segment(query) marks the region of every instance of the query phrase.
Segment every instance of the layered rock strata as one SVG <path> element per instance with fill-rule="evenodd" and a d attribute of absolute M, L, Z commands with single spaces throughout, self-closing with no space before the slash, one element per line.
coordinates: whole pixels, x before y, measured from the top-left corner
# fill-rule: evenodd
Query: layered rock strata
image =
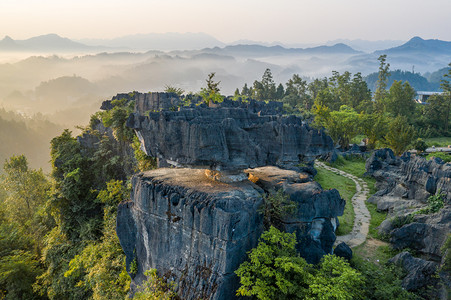
<path fill-rule="evenodd" d="M 245 108 L 225 107 L 210 108 L 206 107 L 184 108 L 179 111 L 164 111 L 156 113 L 150 112 L 148 116 L 143 116 L 136 113 L 130 116 L 127 125 L 136 131 L 148 155 L 164 159 L 171 164 L 178 167 L 191 167 L 218 170 L 239 170 L 269 165 L 273 165 L 285 167 L 298 164 L 307 158 L 311 159 L 333 149 L 332 139 L 319 130 L 314 129 L 303 123 L 301 119 L 294 116 L 286 117 L 278 115 L 260 115 Z"/>

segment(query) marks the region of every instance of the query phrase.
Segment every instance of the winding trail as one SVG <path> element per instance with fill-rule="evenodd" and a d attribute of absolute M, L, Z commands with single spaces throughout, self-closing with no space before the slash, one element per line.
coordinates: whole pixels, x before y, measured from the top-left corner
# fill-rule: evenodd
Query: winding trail
<path fill-rule="evenodd" d="M 351 200 L 354 210 L 355 214 L 355 218 L 353 228 L 349 234 L 341 236 L 337 236 L 335 244 L 337 244 L 341 242 L 345 242 L 348 246 L 353 247 L 357 246 L 365 242 L 369 230 L 370 214 L 365 204 L 365 201 L 369 192 L 368 187 L 365 181 L 360 178 L 353 175 L 332 167 L 328 166 L 321 162 L 315 160 L 315 165 L 322 168 L 353 180 L 356 186 L 356 192 L 353 196 Z"/>

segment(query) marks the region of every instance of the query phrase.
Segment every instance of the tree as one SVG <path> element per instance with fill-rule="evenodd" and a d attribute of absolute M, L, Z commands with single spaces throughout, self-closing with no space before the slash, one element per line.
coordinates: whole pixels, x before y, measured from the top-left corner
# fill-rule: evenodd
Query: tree
<path fill-rule="evenodd" d="M 35 170 L 29 169 L 27 158 L 23 155 L 18 156 L 12 156 L 7 162 L 6 160 L 3 168 L 5 173 L 2 177 L 2 184 L 7 194 L 5 203 L 10 217 L 10 221 L 14 222 L 28 229 L 26 224 L 31 221 L 38 208 L 46 202 L 47 198 L 47 193 L 50 189 L 50 185 L 43 173 L 42 170 Z"/>
<path fill-rule="evenodd" d="M 360 288 L 364 281 L 363 277 L 357 270 L 353 269 L 345 259 L 334 255 L 328 254 L 321 259 L 319 270 L 311 278 L 309 282 L 309 292 L 306 299 L 312 299 L 328 300 L 332 299 L 351 300 L 361 298 L 361 293 Z"/>
<path fill-rule="evenodd" d="M 271 100 L 276 99 L 276 86 L 273 79 L 271 71 L 268 67 L 264 73 L 262 77 L 262 80 L 260 81 L 255 80 L 253 85 L 254 95 L 255 99 L 260 101 L 267 100 Z"/>
<path fill-rule="evenodd" d="M 243 262 L 235 273 L 240 277 L 241 286 L 237 291 L 237 295 L 246 296 L 254 296 L 258 299 L 332 299 L 356 299 L 361 298 L 359 287 L 364 283 L 362 275 L 351 267 L 344 259 L 333 255 L 326 255 L 316 268 L 308 263 L 296 253 L 296 234 L 284 233 L 273 227 L 262 234 L 257 247 L 249 251 L 249 261 Z"/>
<path fill-rule="evenodd" d="M 348 149 L 350 141 L 357 135 L 359 128 L 359 115 L 352 108 L 345 105 L 341 106 L 339 111 L 330 111 L 328 107 L 323 105 L 319 105 L 314 108 L 315 120 L 315 124 L 319 126 L 323 126 L 327 131 L 334 141 L 334 142 L 339 144 L 343 149 Z"/>
<path fill-rule="evenodd" d="M 451 111 L 451 84 L 449 80 L 451 79 L 451 63 L 449 63 L 449 65 L 448 74 L 445 74 L 443 80 L 442 78 L 441 83 L 440 85 L 444 93 L 443 97 L 444 102 L 443 106 L 444 110 L 443 116 L 444 114 L 444 130 L 447 135 L 449 132 L 449 123 Z"/>
<path fill-rule="evenodd" d="M 401 115 L 406 116 L 408 120 L 411 120 L 413 115 L 415 111 L 415 103 L 414 99 L 415 95 L 415 91 L 408 82 L 396 81 L 395 80 L 389 90 L 389 92 L 384 104 L 385 111 L 389 113 L 394 117 Z"/>
<path fill-rule="evenodd" d="M 412 145 L 414 149 L 421 153 L 422 152 L 423 152 L 427 149 L 427 145 L 425 141 L 423 139 L 419 138 L 412 144 Z"/>
<path fill-rule="evenodd" d="M 308 94 L 307 89 L 307 85 L 306 81 L 301 78 L 298 74 L 294 74 L 292 78 L 287 82 L 286 97 L 288 103 L 292 106 L 299 106 L 306 110 L 310 110 L 313 104 L 313 98 Z M 284 102 L 286 101 L 284 98 Z"/>
<path fill-rule="evenodd" d="M 158 277 L 156 269 L 149 269 L 144 274 L 147 278 L 138 289 L 133 299 L 138 300 L 163 300 L 178 299 L 175 292 L 173 291 L 174 287 L 174 282 L 167 283 L 163 278 Z"/>
<path fill-rule="evenodd" d="M 201 89 L 200 94 L 200 95 L 208 106 L 211 102 L 215 103 L 222 102 L 223 99 L 219 92 L 220 91 L 219 87 L 220 81 L 217 82 L 214 80 L 215 72 L 211 72 L 213 73 L 208 74 L 208 78 L 206 80 L 207 85 L 206 87 Z"/>
<path fill-rule="evenodd" d="M 409 125 L 406 117 L 402 116 L 398 116 L 390 122 L 387 135 L 385 137 L 386 144 L 394 151 L 395 155 L 401 155 L 407 148 L 411 143 L 414 137 L 414 131 L 413 127 Z"/>
<path fill-rule="evenodd" d="M 64 273 L 64 277 L 70 277 L 78 281 L 78 285 L 93 291 L 92 299 L 124 299 L 128 292 L 130 282 L 130 278 L 125 269 L 125 257 L 115 231 L 116 227 L 116 221 L 117 207 L 120 202 L 126 199 L 129 192 L 123 186 L 121 181 L 117 180 L 113 180 L 107 183 L 107 188 L 99 192 L 96 200 L 104 204 L 103 236 L 98 243 L 92 241 L 78 254 L 69 262 L 69 270 Z"/>
<path fill-rule="evenodd" d="M 327 88 L 328 86 L 328 81 L 326 77 L 322 79 L 316 79 L 310 83 L 308 85 L 308 90 L 310 95 L 313 100 L 315 100 L 319 93 L 321 91 Z"/>
<path fill-rule="evenodd" d="M 383 142 L 385 138 L 390 120 L 385 114 L 381 113 L 366 114 L 362 113 L 359 117 L 360 123 L 359 127 L 362 132 L 367 138 L 367 145 L 369 149 L 375 149 L 378 142 Z"/>
<path fill-rule="evenodd" d="M 380 55 L 378 59 L 380 63 L 378 76 L 378 80 L 376 86 L 376 90 L 374 95 L 374 99 L 376 108 L 377 111 L 382 112 L 384 108 L 384 102 L 387 96 L 387 86 L 388 78 L 390 75 L 389 69 L 390 65 L 389 63 L 386 63 L 386 59 L 387 55 L 383 54 L 385 55 Z"/>
<path fill-rule="evenodd" d="M 237 295 L 246 296 L 255 296 L 259 299 L 303 299 L 307 293 L 309 280 L 311 276 L 308 270 L 311 266 L 302 258 L 297 254 L 295 249 L 296 241 L 295 234 L 284 233 L 271 226 L 270 229 L 262 234 L 258 246 L 250 251 L 249 256 L 249 261 L 242 263 L 235 273 L 240 277 L 241 286 L 237 291 Z"/>
<path fill-rule="evenodd" d="M 172 93 L 178 95 L 178 96 L 182 96 L 185 91 L 181 88 L 176 87 L 169 85 L 165 85 L 165 87 L 164 92 L 168 93 Z"/>
<path fill-rule="evenodd" d="M 278 99 L 278 100 L 283 98 L 285 94 L 285 91 L 283 85 L 281 83 L 277 86 L 276 93 L 276 99 Z"/>
<path fill-rule="evenodd" d="M 268 229 L 272 226 L 282 230 L 282 222 L 284 218 L 290 214 L 292 214 L 296 211 L 297 207 L 295 202 L 289 200 L 289 196 L 284 194 L 282 189 L 280 189 L 276 192 L 273 191 L 269 194 L 264 196 L 263 203 L 262 207 L 260 207 L 259 212 L 263 214 L 263 222 L 266 229 Z"/>

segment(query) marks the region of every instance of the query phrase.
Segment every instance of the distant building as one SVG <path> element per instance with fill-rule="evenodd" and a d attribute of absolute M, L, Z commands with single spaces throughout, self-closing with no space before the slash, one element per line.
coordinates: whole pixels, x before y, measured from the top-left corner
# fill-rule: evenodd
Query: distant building
<path fill-rule="evenodd" d="M 415 101 L 418 103 L 423 104 L 427 104 L 427 100 L 430 96 L 435 95 L 439 95 L 443 94 L 442 92 L 438 92 L 422 91 L 417 91 L 415 97 Z"/>

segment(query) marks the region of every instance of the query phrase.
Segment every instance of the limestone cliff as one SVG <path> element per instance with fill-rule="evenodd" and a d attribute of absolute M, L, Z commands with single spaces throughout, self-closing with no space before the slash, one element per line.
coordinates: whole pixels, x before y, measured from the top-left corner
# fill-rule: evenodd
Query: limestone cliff
<path fill-rule="evenodd" d="M 324 254 L 331 253 L 334 242 L 337 216 L 342 215 L 345 203 L 336 190 L 323 191 L 320 185 L 311 180 L 313 171 L 308 162 L 333 148 L 332 140 L 321 131 L 311 128 L 298 117 L 280 115 L 281 103 L 226 101 L 208 107 L 204 104 L 182 107 L 176 95 L 157 93 L 146 95 L 135 93 L 126 96 L 135 101 L 135 112 L 128 118 L 127 125 L 135 130 L 146 153 L 170 163 L 173 168 L 163 168 L 135 175 L 132 179 L 132 191 L 131 200 L 120 204 L 118 210 L 117 233 L 127 258 L 127 271 L 132 263 L 138 266 L 137 274 L 132 274 L 132 288 L 144 279 L 143 271 L 155 267 L 161 275 L 177 283 L 177 294 L 184 299 L 234 299 L 239 280 L 234 272 L 246 258 L 246 252 L 256 246 L 263 229 L 262 217 L 258 210 L 262 203 L 264 194 L 281 189 L 296 203 L 297 211 L 281 222 L 286 231 L 295 232 L 298 240 L 297 250 L 311 263 L 317 263 Z M 308 163 L 303 167 L 295 167 L 300 163 Z M 286 167 L 292 170 L 283 170 L 277 167 Z M 108 107 L 109 103 L 105 101 L 103 107 Z"/>
<path fill-rule="evenodd" d="M 131 200 L 120 204 L 118 211 L 117 233 L 127 258 L 128 271 L 131 262 L 136 259 L 139 270 L 133 280 L 134 285 L 139 284 L 143 278 L 143 272 L 150 268 L 157 268 L 159 274 L 177 282 L 177 292 L 182 299 L 234 299 L 238 284 L 238 279 L 234 272 L 246 258 L 246 252 L 255 246 L 263 230 L 262 217 L 257 211 L 262 202 L 262 193 L 268 188 L 282 188 L 298 206 L 298 212 L 284 222 L 287 232 L 296 232 L 299 252 L 310 262 L 317 262 L 324 254 L 331 253 L 335 237 L 334 233 L 337 216 L 342 215 L 345 203 L 336 190 L 323 191 L 317 183 L 310 181 L 308 174 L 282 170 L 272 167 L 246 170 L 256 184 L 249 180 L 232 183 L 212 182 L 201 169 L 174 169 L 164 168 L 135 175 L 132 180 L 133 189 Z"/>

